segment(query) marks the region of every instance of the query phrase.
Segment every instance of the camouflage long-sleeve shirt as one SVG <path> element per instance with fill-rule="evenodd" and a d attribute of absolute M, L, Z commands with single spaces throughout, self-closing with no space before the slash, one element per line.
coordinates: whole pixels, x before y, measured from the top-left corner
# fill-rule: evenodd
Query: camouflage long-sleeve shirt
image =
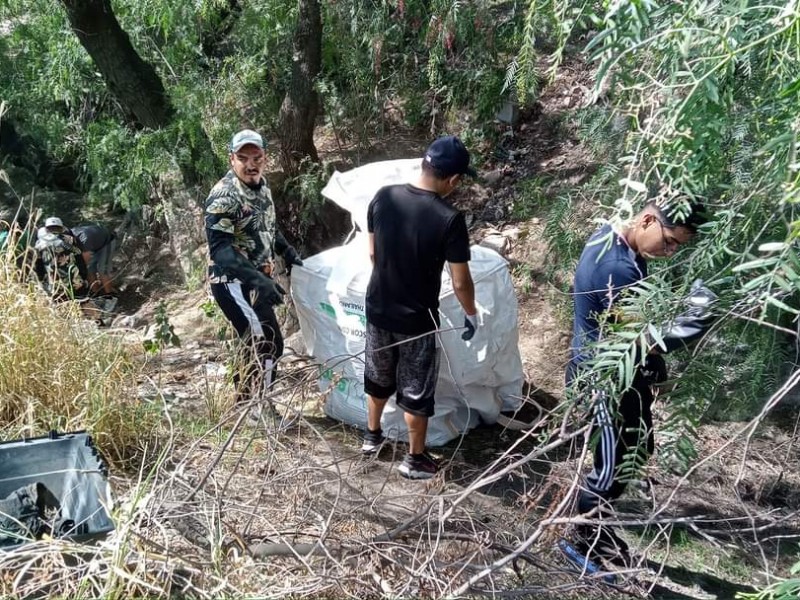
<path fill-rule="evenodd" d="M 62 233 L 50 233 L 44 228 L 40 228 L 35 245 L 35 249 L 38 255 L 38 263 L 37 272 L 46 291 L 57 298 L 75 298 L 79 292 L 85 293 L 87 289 L 85 281 L 87 273 L 80 249 L 76 245 L 71 231 L 67 230 Z"/>
<path fill-rule="evenodd" d="M 274 250 L 282 254 L 288 245 L 276 226 L 275 210 L 270 189 L 265 181 L 259 190 L 252 189 L 242 183 L 230 170 L 211 190 L 205 204 L 205 225 L 211 262 L 209 269 L 210 283 L 237 281 L 252 284 L 263 276 L 262 268 L 272 260 Z"/>

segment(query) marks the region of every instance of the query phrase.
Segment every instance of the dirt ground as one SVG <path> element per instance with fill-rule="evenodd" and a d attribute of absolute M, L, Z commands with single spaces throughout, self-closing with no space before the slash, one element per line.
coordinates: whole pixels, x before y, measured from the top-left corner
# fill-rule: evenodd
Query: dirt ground
<path fill-rule="evenodd" d="M 269 423 L 242 428 L 216 469 L 211 464 L 221 448 L 229 426 L 212 435 L 216 421 L 230 423 L 238 412 L 231 406 L 219 320 L 207 318 L 201 310 L 202 296 L 196 292 L 172 296 L 173 325 L 182 337 L 182 348 L 169 348 L 152 360 L 152 375 L 139 392 L 142 397 L 162 402 L 176 424 L 202 439 L 199 446 L 175 452 L 186 480 L 197 481 L 208 468 L 211 472 L 210 489 L 225 489 L 224 504 L 234 507 L 244 502 L 252 513 L 253 489 L 263 490 L 279 506 L 289 493 L 295 505 L 330 516 L 328 533 L 345 545 L 395 529 L 427 505 L 440 506 L 464 498 L 452 519 L 461 525 L 445 528 L 449 536 L 465 529 L 507 548 L 529 537 L 580 468 L 574 449 L 564 446 L 520 464 L 514 462 L 530 455 L 543 443 L 540 437 L 486 425 L 432 453 L 446 465 L 443 475 L 428 483 L 407 482 L 395 470 L 405 450 L 391 445 L 376 459 L 365 460 L 358 454 L 359 431 L 323 416 L 324 396 L 315 388 L 316 370 L 308 357 L 293 357 L 275 400 L 285 421 L 278 431 Z M 577 580 L 552 548 L 558 528 L 550 529 L 530 550 L 539 562 L 514 576 L 501 576 L 503 587 L 538 590 L 536 597 L 550 597 L 541 590 L 557 584 L 571 590 L 555 597 L 644 597 L 661 598 L 734 598 L 734 594 L 765 582 L 760 572 L 784 573 L 797 558 L 797 541 L 800 537 L 800 480 L 796 435 L 785 423 L 763 423 L 748 440 L 742 423 L 708 424 L 699 431 L 699 464 L 685 477 L 670 472 L 653 461 L 641 483 L 632 487 L 620 503 L 620 517 L 630 523 L 624 534 L 636 555 L 644 557 L 635 580 L 618 590 L 592 584 L 572 590 Z M 268 510 L 244 524 L 233 519 L 225 524 L 232 530 L 245 532 L 250 541 L 314 543 L 314 525 L 297 523 L 298 513 L 287 508 L 280 520 L 292 535 L 275 534 L 275 516 Z M 299 466 L 316 474 L 297 479 Z M 526 365 L 545 359 L 524 354 Z M 303 482 L 286 488 L 287 480 Z M 427 523 L 437 521 L 435 509 Z M 221 502 L 212 493 L 209 503 Z"/>

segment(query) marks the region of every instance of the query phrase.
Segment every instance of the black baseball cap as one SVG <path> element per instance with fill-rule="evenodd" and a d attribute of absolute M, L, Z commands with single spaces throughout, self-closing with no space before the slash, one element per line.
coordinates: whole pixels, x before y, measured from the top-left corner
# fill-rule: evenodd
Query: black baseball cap
<path fill-rule="evenodd" d="M 458 137 L 454 136 L 444 136 L 435 140 L 427 149 L 423 160 L 429 164 L 435 169 L 446 176 L 459 175 L 468 175 L 471 177 L 476 177 L 477 173 L 474 168 L 469 166 L 470 159 L 470 155 L 464 145 Z"/>

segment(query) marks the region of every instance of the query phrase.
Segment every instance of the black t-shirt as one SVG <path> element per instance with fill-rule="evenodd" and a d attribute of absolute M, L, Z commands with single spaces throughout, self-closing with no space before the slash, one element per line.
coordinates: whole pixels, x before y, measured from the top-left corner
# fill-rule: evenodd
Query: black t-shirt
<path fill-rule="evenodd" d="M 374 235 L 374 264 L 366 298 L 366 313 L 368 322 L 388 331 L 413 335 L 428 332 L 439 326 L 438 310 L 442 271 L 445 261 L 453 263 L 467 263 L 470 258 L 469 240 L 464 216 L 436 194 L 408 185 L 393 185 L 380 189 L 368 207 L 368 231 Z"/>
<path fill-rule="evenodd" d="M 96 252 L 109 243 L 112 238 L 112 234 L 103 226 L 91 224 L 76 226 L 71 230 L 77 244 L 81 251 L 85 251 Z"/>

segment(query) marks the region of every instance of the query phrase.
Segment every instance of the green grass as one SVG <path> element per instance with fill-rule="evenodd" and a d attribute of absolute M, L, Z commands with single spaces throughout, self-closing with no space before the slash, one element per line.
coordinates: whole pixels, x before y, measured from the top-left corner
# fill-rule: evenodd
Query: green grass
<path fill-rule="evenodd" d="M 684 528 L 673 527 L 668 534 L 650 528 L 639 534 L 640 547 L 649 547 L 648 557 L 653 561 L 658 562 L 665 560 L 672 565 L 677 565 L 696 573 L 714 575 L 720 578 L 740 582 L 751 582 L 754 577 L 754 571 L 759 568 L 752 564 L 752 560 L 742 549 L 730 550 L 715 547 L 693 535 Z"/>
<path fill-rule="evenodd" d="M 512 208 L 512 215 L 514 219 L 522 221 L 538 216 L 542 216 L 551 201 L 551 196 L 549 192 L 551 178 L 544 176 L 534 176 L 520 182 L 518 186 L 518 192 Z"/>

